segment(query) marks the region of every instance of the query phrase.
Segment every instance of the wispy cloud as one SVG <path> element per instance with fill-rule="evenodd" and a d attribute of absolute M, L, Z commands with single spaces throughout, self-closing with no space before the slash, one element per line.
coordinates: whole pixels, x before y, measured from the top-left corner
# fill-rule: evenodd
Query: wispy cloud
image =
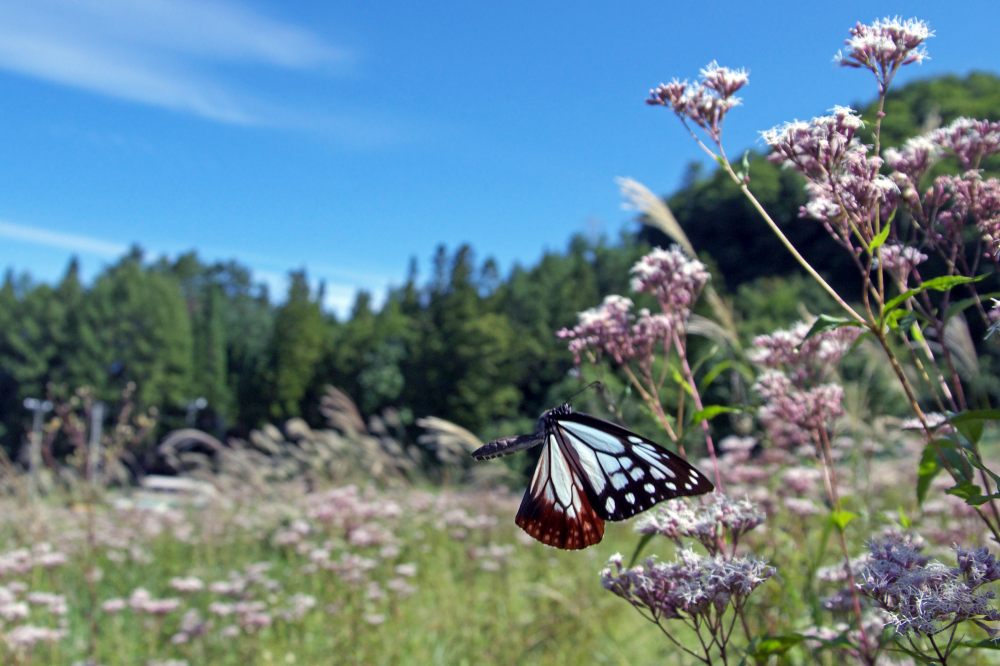
<path fill-rule="evenodd" d="M 129 249 L 126 245 L 82 235 L 53 231 L 39 227 L 16 224 L 0 220 L 0 238 L 29 243 L 55 249 L 67 250 L 78 253 L 92 255 L 104 258 L 113 258 L 124 254 Z"/>
<path fill-rule="evenodd" d="M 291 69 L 327 68 L 347 64 L 352 57 L 348 51 L 329 44 L 311 31 L 260 15 L 235 5 L 207 0 L 32 0 L 31 2 L 0 2 L 0 68 L 37 78 L 114 97 L 193 114 L 220 122 L 240 124 L 270 124 L 274 110 L 268 103 L 229 84 L 219 76 L 220 67 L 250 65 Z"/>
<path fill-rule="evenodd" d="M 36 226 L 20 224 L 0 220 L 0 239 L 31 244 L 55 250 L 63 250 L 76 255 L 92 256 L 102 259 L 116 259 L 128 252 L 130 246 L 92 236 L 56 231 Z M 321 281 L 324 285 L 324 307 L 340 315 L 348 314 L 359 290 L 363 289 L 375 294 L 377 304 L 393 279 L 383 274 L 360 272 L 329 265 L 305 266 L 314 289 L 318 288 Z M 288 271 L 276 266 L 275 260 L 250 253 L 234 253 L 230 251 L 213 256 L 212 250 L 202 250 L 199 254 L 207 261 L 230 257 L 250 266 L 255 280 L 267 286 L 272 299 L 279 302 L 285 297 L 289 282 Z M 187 250 L 182 249 L 148 248 L 153 254 L 177 255 Z M 0 261 L 5 259 L 0 250 Z"/>

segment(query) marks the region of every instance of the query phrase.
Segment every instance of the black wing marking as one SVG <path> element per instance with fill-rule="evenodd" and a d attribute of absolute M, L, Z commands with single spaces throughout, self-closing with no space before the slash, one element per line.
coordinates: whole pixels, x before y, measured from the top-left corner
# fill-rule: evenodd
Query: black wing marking
<path fill-rule="evenodd" d="M 602 540 L 604 532 L 604 522 L 591 504 L 582 471 L 571 462 L 572 453 L 563 446 L 555 435 L 550 435 L 546 440 L 530 484 L 523 497 L 515 522 L 532 537 L 548 545 L 564 549 L 583 549 Z"/>
<path fill-rule="evenodd" d="M 471 455 L 477 460 L 486 460 L 510 454 L 522 450 L 534 447 L 544 442 L 544 433 L 538 433 L 507 437 L 494 440 L 474 451 Z"/>
<path fill-rule="evenodd" d="M 666 499 L 702 494 L 714 490 L 714 484 L 688 462 L 651 441 L 618 425 L 584 414 L 572 412 L 551 416 L 547 422 L 572 462 L 584 479 L 584 487 L 595 512 L 604 520 L 619 521 L 635 515 Z"/>

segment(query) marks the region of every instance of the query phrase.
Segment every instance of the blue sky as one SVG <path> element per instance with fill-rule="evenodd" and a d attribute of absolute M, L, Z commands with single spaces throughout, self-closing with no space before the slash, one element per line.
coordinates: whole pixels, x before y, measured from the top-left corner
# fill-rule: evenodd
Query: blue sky
<path fill-rule="evenodd" d="M 615 235 L 632 224 L 613 182 L 617 176 L 634 177 L 661 194 L 675 189 L 687 164 L 701 156 L 668 112 L 642 104 L 648 88 L 674 77 L 693 78 L 708 61 L 751 70 L 743 105 L 727 121 L 730 154 L 759 144 L 758 132 L 792 118 L 809 118 L 837 104 L 868 101 L 874 92 L 870 75 L 834 66 L 832 59 L 855 21 L 896 14 L 925 18 L 938 35 L 929 42 L 930 61 L 906 70 L 898 82 L 944 73 L 997 69 L 996 40 L 1000 2 L 720 2 L 550 3 L 528 2 L 251 2 L 234 0 L 0 0 L 0 267 L 29 272 L 40 280 L 56 280 L 75 251 L 90 277 L 136 242 L 152 257 L 194 249 L 206 260 L 236 258 L 281 295 L 286 271 L 303 267 L 327 283 L 328 306 L 343 312 L 359 287 L 380 292 L 403 279 L 410 256 L 426 269 L 435 246 L 471 243 L 480 257 L 495 256 L 504 268 L 533 262 L 547 249 L 560 250 L 574 232 Z"/>

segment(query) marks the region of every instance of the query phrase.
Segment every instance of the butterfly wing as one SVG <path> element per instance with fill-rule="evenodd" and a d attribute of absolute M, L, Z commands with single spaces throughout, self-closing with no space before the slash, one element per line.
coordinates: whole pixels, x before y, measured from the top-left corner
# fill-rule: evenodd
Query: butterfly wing
<path fill-rule="evenodd" d="M 685 460 L 647 439 L 620 426 L 585 414 L 570 412 L 552 416 L 550 429 L 584 480 L 584 487 L 593 510 L 603 520 L 620 521 L 635 515 L 666 499 L 702 494 L 714 490 L 714 485 L 705 476 Z"/>
<path fill-rule="evenodd" d="M 532 537 L 548 545 L 564 549 L 583 549 L 602 540 L 604 532 L 604 523 L 591 504 L 581 469 L 570 460 L 564 447 L 553 433 L 548 433 L 531 482 L 523 497 L 515 522 Z"/>

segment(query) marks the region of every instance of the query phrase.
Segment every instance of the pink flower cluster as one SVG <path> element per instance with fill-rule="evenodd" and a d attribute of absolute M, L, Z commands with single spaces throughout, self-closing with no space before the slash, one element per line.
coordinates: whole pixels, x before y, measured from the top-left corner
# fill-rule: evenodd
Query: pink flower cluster
<path fill-rule="evenodd" d="M 753 341 L 753 347 L 749 354 L 750 360 L 757 365 L 786 373 L 793 383 L 800 386 L 825 376 L 831 368 L 835 367 L 861 334 L 861 329 L 854 327 L 845 327 L 819 332 L 806 338 L 814 323 L 802 321 L 787 329 L 780 329 L 769 334 L 757 336 Z"/>
<path fill-rule="evenodd" d="M 648 611 L 655 620 L 676 619 L 711 622 L 710 617 L 720 615 L 729 606 L 741 608 L 751 593 L 776 572 L 762 560 L 752 557 L 725 559 L 720 556 L 702 556 L 689 549 L 680 549 L 674 562 L 661 562 L 649 557 L 642 566 L 624 568 L 620 553 L 613 556 L 601 573 L 602 584 L 608 590 L 627 601 L 638 609 Z"/>
<path fill-rule="evenodd" d="M 927 260 L 928 256 L 914 247 L 910 247 L 897 243 L 886 243 L 880 250 L 880 258 L 883 266 L 904 288 L 908 283 L 910 277 L 917 265 Z"/>
<path fill-rule="evenodd" d="M 944 251 L 965 243 L 963 231 L 967 224 L 975 224 L 988 246 L 987 255 L 994 255 L 1000 246 L 1000 181 L 983 175 L 979 169 L 982 160 L 1000 152 L 1000 122 L 961 117 L 944 127 L 911 139 L 899 150 L 886 150 L 886 161 L 893 170 L 890 176 L 899 189 L 908 211 L 927 233 L 927 242 L 932 245 L 945 243 Z M 921 193 L 921 178 L 935 161 L 944 156 L 953 156 L 964 171 L 961 175 L 940 175 Z"/>
<path fill-rule="evenodd" d="M 650 293 L 656 297 L 663 312 L 655 314 L 644 308 L 633 314 L 633 301 L 625 296 L 608 295 L 600 306 L 578 313 L 578 324 L 571 329 L 563 328 L 556 333 L 557 337 L 569 340 L 569 349 L 578 365 L 586 353 L 595 362 L 602 357 L 609 357 L 617 364 L 622 365 L 636 359 L 648 363 L 657 344 L 664 342 L 669 345 L 675 329 L 689 317 L 691 308 L 710 276 L 704 264 L 685 255 L 677 246 L 667 250 L 657 248 L 639 260 L 631 269 L 633 290 L 640 293 Z"/>
<path fill-rule="evenodd" d="M 714 61 L 701 70 L 701 81 L 695 84 L 675 79 L 669 83 L 659 85 L 650 91 L 646 104 L 670 107 L 681 119 L 689 120 L 702 129 L 717 143 L 721 140 L 722 124 L 727 112 L 742 102 L 735 94 L 749 82 L 746 70 L 721 67 Z"/>
<path fill-rule="evenodd" d="M 796 450 L 804 454 L 811 454 L 817 430 L 828 428 L 831 422 L 843 415 L 843 389 L 839 384 L 828 383 L 808 388 L 798 388 L 784 373 L 769 371 L 760 376 L 753 387 L 765 402 L 758 411 L 758 416 L 773 444 L 780 447 Z"/>
<path fill-rule="evenodd" d="M 845 42 L 846 49 L 839 52 L 835 58 L 842 66 L 867 69 L 873 72 L 879 82 L 880 90 L 884 91 L 899 67 L 914 63 L 920 64 L 927 56 L 924 42 L 934 34 L 926 22 L 916 19 L 903 20 L 899 17 L 887 17 L 868 24 L 857 23 L 850 31 L 850 36 Z"/>
<path fill-rule="evenodd" d="M 647 512 L 636 524 L 636 531 L 642 534 L 658 534 L 670 539 L 679 545 L 682 538 L 694 538 L 712 555 L 719 554 L 719 545 L 724 537 L 729 543 L 736 543 L 740 537 L 763 523 L 766 515 L 747 499 L 735 500 L 720 493 L 714 493 L 696 499 L 680 498 L 669 501 L 661 505 L 654 511 Z"/>
<path fill-rule="evenodd" d="M 591 354 L 591 360 L 596 361 L 605 355 L 618 364 L 624 364 L 634 359 L 644 359 L 650 357 L 656 344 L 670 338 L 673 322 L 664 314 L 652 314 L 646 309 L 640 310 L 637 316 L 631 312 L 633 304 L 630 298 L 609 294 L 600 306 L 578 313 L 578 324 L 571 329 L 561 329 L 556 333 L 557 337 L 569 340 L 569 350 L 573 353 L 575 362 L 579 364 L 585 354 Z"/>
<path fill-rule="evenodd" d="M 870 238 L 876 210 L 882 220 L 887 220 L 894 207 L 899 191 L 898 184 L 881 173 L 882 159 L 869 154 L 869 148 L 859 142 L 855 135 L 864 124 L 853 109 L 837 106 L 830 115 L 817 117 L 808 122 L 796 121 L 763 132 L 762 138 L 772 148 L 771 161 L 794 168 L 806 177 L 809 200 L 800 212 L 801 216 L 815 219 L 821 222 L 833 236 L 846 246 L 853 249 L 853 225 Z"/>
<path fill-rule="evenodd" d="M 975 620 L 979 623 L 1000 621 L 1000 610 L 993 605 L 994 593 L 979 588 L 1000 579 L 1000 564 L 986 548 L 968 549 L 956 546 L 957 567 L 949 567 L 920 554 L 920 547 L 899 536 L 873 541 L 870 545 L 870 558 L 860 572 L 859 590 L 890 614 L 890 623 L 898 634 L 920 634 L 931 636 L 962 621 Z"/>
<path fill-rule="evenodd" d="M 656 248 L 637 262 L 631 270 L 632 276 L 631 289 L 638 293 L 649 293 L 655 296 L 664 313 L 686 318 L 710 276 L 704 264 L 698 260 L 689 258 L 679 247 L 674 246 L 669 249 Z"/>

